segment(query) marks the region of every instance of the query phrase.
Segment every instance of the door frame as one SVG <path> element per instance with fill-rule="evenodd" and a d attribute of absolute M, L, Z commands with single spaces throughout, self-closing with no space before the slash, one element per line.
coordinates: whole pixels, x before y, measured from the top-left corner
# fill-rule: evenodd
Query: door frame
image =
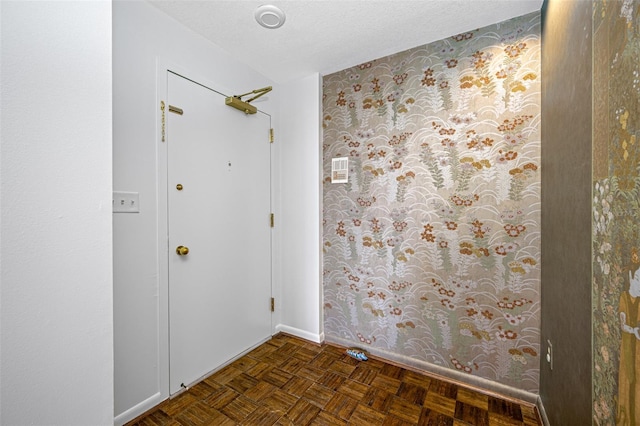
<path fill-rule="evenodd" d="M 173 73 L 209 88 L 215 87 L 220 90 L 213 90 L 225 96 L 232 96 L 231 90 L 220 83 L 212 81 L 203 76 L 185 69 L 181 66 L 171 61 L 158 57 L 156 61 L 156 98 L 154 107 L 156 112 L 156 159 L 157 239 L 158 329 L 157 341 L 158 345 L 158 387 L 160 391 L 159 402 L 171 397 L 170 390 L 170 379 L 169 305 L 169 257 L 171 253 L 169 249 L 168 210 L 168 150 L 166 142 L 163 142 L 163 134 L 166 128 L 168 109 L 168 72 Z M 274 236 L 272 228 L 270 243 L 270 282 L 272 298 L 274 293 Z M 270 149 L 270 202 L 272 212 L 274 208 L 273 173 L 273 149 Z M 274 315 L 272 311 L 270 317 L 271 321 L 270 328 L 272 336 L 274 332 Z M 273 119 L 272 115 L 259 110 L 258 112 L 269 116 L 273 127 Z M 222 368 L 236 359 L 234 358 L 218 368 Z M 161 110 L 161 102 L 164 102 L 164 111 Z M 172 396 L 180 395 L 180 391 Z M 268 138 L 265 134 L 265 144 Z"/>

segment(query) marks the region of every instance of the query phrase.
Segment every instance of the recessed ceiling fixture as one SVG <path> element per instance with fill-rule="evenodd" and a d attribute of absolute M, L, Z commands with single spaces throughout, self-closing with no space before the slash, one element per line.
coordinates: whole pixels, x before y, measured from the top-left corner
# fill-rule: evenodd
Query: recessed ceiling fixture
<path fill-rule="evenodd" d="M 273 29 L 279 28 L 284 24 L 286 17 L 283 11 L 277 7 L 272 5 L 262 5 L 256 9 L 254 15 L 257 22 L 262 26 L 266 28 Z"/>

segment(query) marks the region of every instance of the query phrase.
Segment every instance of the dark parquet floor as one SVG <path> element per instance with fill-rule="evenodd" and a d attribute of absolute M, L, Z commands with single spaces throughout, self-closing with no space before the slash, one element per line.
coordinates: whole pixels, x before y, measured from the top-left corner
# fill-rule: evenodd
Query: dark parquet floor
<path fill-rule="evenodd" d="M 344 349 L 328 345 L 320 346 L 288 335 L 280 334 L 178 396 L 164 402 L 148 413 L 128 424 L 139 426 L 162 425 L 178 426 L 199 425 L 367 425 L 403 426 L 408 425 L 458 426 L 467 425 L 481 425 L 498 426 L 509 425 L 532 426 L 541 424 L 537 410 L 533 405 L 481 393 L 436 377 L 425 375 L 374 359 L 358 361 L 346 355 Z"/>

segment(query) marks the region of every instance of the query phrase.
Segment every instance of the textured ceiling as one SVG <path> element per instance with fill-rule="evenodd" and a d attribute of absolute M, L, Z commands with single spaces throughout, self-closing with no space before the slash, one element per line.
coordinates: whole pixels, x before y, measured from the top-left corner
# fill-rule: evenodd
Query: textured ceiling
<path fill-rule="evenodd" d="M 279 84 L 317 72 L 326 74 L 453 35 L 482 27 L 539 10 L 543 0 L 300 0 L 279 1 L 256 0 L 149 0 L 150 3 L 217 45 L 237 59 Z M 262 4 L 276 5 L 286 13 L 286 22 L 280 29 L 267 29 L 257 25 L 253 12 Z"/>

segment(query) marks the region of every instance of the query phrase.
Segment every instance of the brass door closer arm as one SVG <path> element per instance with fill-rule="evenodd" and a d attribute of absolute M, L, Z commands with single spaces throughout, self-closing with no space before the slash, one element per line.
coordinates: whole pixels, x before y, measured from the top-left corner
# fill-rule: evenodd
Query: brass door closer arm
<path fill-rule="evenodd" d="M 250 102 L 271 91 L 273 87 L 269 86 L 263 88 L 254 90 L 241 95 L 232 96 L 225 98 L 225 104 L 235 108 L 248 114 L 254 114 L 257 112 L 257 108 L 249 103 Z M 250 94 L 255 94 L 257 95 L 245 101 L 240 98 Z"/>

